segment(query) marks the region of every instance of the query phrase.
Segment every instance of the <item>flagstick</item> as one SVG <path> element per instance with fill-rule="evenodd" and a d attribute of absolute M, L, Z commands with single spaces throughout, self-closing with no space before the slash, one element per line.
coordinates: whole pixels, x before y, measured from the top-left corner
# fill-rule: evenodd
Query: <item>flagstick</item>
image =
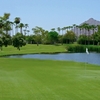
<path fill-rule="evenodd" d="M 86 54 L 86 58 L 85 67 L 85 76 L 86 74 L 86 68 L 87 60 L 87 56 Z"/>
<path fill-rule="evenodd" d="M 86 66 L 88 62 L 88 57 L 89 51 L 88 53 L 88 48 L 86 48 L 86 52 L 87 56 L 86 57 L 85 68 L 85 76 L 86 74 Z"/>
<path fill-rule="evenodd" d="M 86 72 L 87 62 L 88 59 L 86 54 L 86 58 L 85 67 L 85 74 L 86 76 Z"/>

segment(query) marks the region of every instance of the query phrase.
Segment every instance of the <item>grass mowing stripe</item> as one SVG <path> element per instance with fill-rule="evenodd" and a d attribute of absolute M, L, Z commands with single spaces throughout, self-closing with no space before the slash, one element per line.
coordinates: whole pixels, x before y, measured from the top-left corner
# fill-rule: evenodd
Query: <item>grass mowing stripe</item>
<path fill-rule="evenodd" d="M 87 67 L 86 73 L 84 73 L 84 63 L 79 63 L 67 61 L 59 61 L 45 60 L 25 59 L 17 59 L 0 58 L 0 100 L 99 100 L 100 98 L 100 83 L 100 66 L 87 64 L 89 65 Z"/>

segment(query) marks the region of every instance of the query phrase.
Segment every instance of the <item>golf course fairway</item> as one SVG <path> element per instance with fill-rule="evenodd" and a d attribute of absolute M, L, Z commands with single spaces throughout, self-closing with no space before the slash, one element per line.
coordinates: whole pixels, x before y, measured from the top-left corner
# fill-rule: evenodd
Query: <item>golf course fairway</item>
<path fill-rule="evenodd" d="M 31 59 L 5 58 L 0 58 L 0 100 L 100 100 L 100 66 L 82 63 L 78 63 L 69 61 L 61 61 L 45 60 Z"/>

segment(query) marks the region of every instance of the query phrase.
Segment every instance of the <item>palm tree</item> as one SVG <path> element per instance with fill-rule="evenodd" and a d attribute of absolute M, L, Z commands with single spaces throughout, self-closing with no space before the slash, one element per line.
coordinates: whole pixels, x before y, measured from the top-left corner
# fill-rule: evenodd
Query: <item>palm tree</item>
<path fill-rule="evenodd" d="M 88 24 L 87 23 L 83 23 L 81 26 L 84 31 L 85 31 L 85 35 L 82 36 L 88 37 L 87 36 L 86 32 L 87 30 Z M 85 46 L 86 44 L 86 40 L 87 42 L 86 38 L 84 38 L 85 40 Z"/>
<path fill-rule="evenodd" d="M 78 26 L 80 30 L 80 35 L 82 35 L 82 28 L 83 28 L 81 24 L 80 26 Z"/>
<path fill-rule="evenodd" d="M 28 24 L 25 24 L 24 26 L 27 31 L 28 26 L 29 28 Z"/>
<path fill-rule="evenodd" d="M 92 28 L 93 34 L 94 34 L 96 27 L 95 25 L 91 25 L 91 30 Z"/>
<path fill-rule="evenodd" d="M 27 30 L 29 36 L 29 32 L 31 31 Z"/>
<path fill-rule="evenodd" d="M 50 29 L 53 31 L 55 31 L 55 28 Z"/>
<path fill-rule="evenodd" d="M 64 30 L 66 34 L 66 31 L 67 27 L 64 27 Z"/>
<path fill-rule="evenodd" d="M 88 36 L 90 36 L 91 25 L 87 24 L 86 28 L 88 31 Z"/>
<path fill-rule="evenodd" d="M 71 31 L 72 31 L 73 27 L 74 26 L 70 26 Z"/>
<path fill-rule="evenodd" d="M 68 32 L 69 27 L 67 26 L 66 28 Z"/>
<path fill-rule="evenodd" d="M 85 35 L 87 35 L 86 32 L 87 34 L 86 30 L 87 31 L 88 27 L 89 24 L 85 23 L 83 24 L 82 25 L 82 29 L 84 29 L 85 31 Z"/>
<path fill-rule="evenodd" d="M 24 24 L 22 23 L 19 24 L 20 32 L 22 35 L 22 29 L 24 26 Z"/>
<path fill-rule="evenodd" d="M 72 30 L 73 26 L 68 26 L 69 31 Z"/>
<path fill-rule="evenodd" d="M 15 30 L 15 35 L 18 31 L 18 25 L 20 22 L 20 18 L 18 17 L 17 16 L 14 20 L 15 25 L 16 23 Z"/>
<path fill-rule="evenodd" d="M 76 32 L 75 28 L 76 30 L 76 24 L 73 24 L 73 30 L 75 34 Z"/>
<path fill-rule="evenodd" d="M 25 32 L 28 30 L 24 29 L 23 32 L 24 30 L 24 35 L 28 34 Z"/>
<path fill-rule="evenodd" d="M 62 42 L 62 46 L 63 44 L 63 37 L 64 33 L 63 35 L 64 28 L 65 27 L 61 28 L 62 32 L 62 40 L 61 38 Z"/>
<path fill-rule="evenodd" d="M 14 22 L 10 22 L 10 26 L 12 31 L 12 37 L 14 34 L 13 26 L 15 25 Z"/>
<path fill-rule="evenodd" d="M 90 43 L 90 31 L 92 27 L 90 26 L 92 25 L 87 24 L 86 28 L 88 32 L 88 46 Z"/>
<path fill-rule="evenodd" d="M 62 36 L 63 36 L 63 32 L 65 29 L 63 28 L 65 27 L 61 28 L 62 32 Z"/>
<path fill-rule="evenodd" d="M 60 35 L 61 28 L 59 27 L 58 26 L 57 30 L 59 33 Z"/>
<path fill-rule="evenodd" d="M 94 35 L 96 27 L 95 25 L 91 25 L 92 32 L 93 32 L 92 36 L 93 44 L 94 46 Z"/>
<path fill-rule="evenodd" d="M 80 26 L 76 25 L 76 35 L 78 39 L 78 27 Z"/>

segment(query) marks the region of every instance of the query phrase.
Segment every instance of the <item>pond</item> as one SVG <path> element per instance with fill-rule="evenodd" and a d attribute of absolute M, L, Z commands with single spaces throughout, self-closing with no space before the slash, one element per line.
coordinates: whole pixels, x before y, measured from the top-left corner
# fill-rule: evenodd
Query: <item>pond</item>
<path fill-rule="evenodd" d="M 30 54 L 22 55 L 18 55 L 6 56 L 9 58 L 29 58 L 33 59 L 32 58 L 40 59 L 44 59 L 59 60 L 64 60 L 71 61 L 82 62 L 86 62 L 87 63 L 100 65 L 100 53 L 92 53 L 88 54 L 84 53 L 61 53 L 57 54 Z"/>

